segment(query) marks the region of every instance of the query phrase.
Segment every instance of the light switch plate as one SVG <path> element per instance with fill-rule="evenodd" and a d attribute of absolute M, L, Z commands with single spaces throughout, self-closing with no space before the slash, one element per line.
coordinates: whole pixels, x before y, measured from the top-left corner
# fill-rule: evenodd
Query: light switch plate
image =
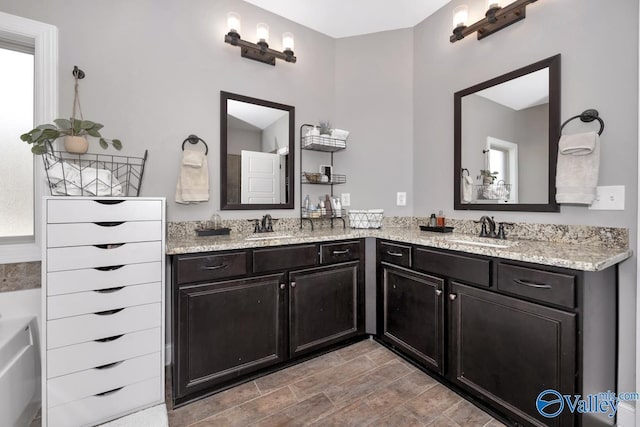
<path fill-rule="evenodd" d="M 589 208 L 591 210 L 624 210 L 625 206 L 625 185 L 618 185 L 616 186 L 600 186 L 596 187 L 596 198 Z"/>
<path fill-rule="evenodd" d="M 346 207 L 350 206 L 350 193 L 341 193 L 341 206 Z"/>
<path fill-rule="evenodd" d="M 397 192 L 397 206 L 406 206 L 406 192 Z"/>

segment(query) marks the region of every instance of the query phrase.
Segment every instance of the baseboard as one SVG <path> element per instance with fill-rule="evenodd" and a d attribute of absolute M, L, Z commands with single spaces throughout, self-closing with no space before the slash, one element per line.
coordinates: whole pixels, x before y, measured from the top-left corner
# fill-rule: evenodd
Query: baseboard
<path fill-rule="evenodd" d="M 636 427 L 635 416 L 635 407 L 627 402 L 619 403 L 617 414 L 617 427 Z"/>

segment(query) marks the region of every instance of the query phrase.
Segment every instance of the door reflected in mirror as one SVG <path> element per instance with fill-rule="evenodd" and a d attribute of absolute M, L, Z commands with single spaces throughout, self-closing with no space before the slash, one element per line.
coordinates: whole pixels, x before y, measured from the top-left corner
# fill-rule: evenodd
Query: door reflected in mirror
<path fill-rule="evenodd" d="M 293 207 L 293 117 L 294 107 L 223 92 L 221 92 L 221 209 L 281 209 Z"/>
<path fill-rule="evenodd" d="M 555 211 L 555 166 L 559 128 L 559 56 L 555 56 L 456 93 L 455 100 L 455 209 Z"/>

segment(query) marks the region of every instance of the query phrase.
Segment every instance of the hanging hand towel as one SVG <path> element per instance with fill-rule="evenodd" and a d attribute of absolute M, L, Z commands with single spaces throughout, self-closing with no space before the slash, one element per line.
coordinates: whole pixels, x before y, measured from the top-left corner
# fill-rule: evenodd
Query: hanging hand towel
<path fill-rule="evenodd" d="M 209 199 L 209 182 L 208 165 L 205 153 L 193 150 L 184 150 L 177 183 L 175 197 L 175 202 L 185 204 L 208 201 Z"/>
<path fill-rule="evenodd" d="M 468 203 L 470 203 L 473 199 L 473 188 L 474 190 L 473 179 L 469 176 L 463 176 L 462 185 L 462 196 L 463 202 Z"/>
<path fill-rule="evenodd" d="M 577 134 L 560 136 L 556 176 L 556 202 L 567 204 L 584 204 L 589 205 L 594 201 L 598 180 L 600 156 L 600 145 L 599 136 L 595 131 Z"/>

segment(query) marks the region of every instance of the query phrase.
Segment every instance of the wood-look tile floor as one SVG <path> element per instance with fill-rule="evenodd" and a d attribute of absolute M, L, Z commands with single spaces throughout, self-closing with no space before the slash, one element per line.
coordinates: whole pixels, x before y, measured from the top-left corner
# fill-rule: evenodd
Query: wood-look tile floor
<path fill-rule="evenodd" d="M 167 403 L 170 427 L 249 426 L 368 426 L 498 427 L 504 425 L 371 339 L 365 340 L 233 388 L 174 410 Z"/>

